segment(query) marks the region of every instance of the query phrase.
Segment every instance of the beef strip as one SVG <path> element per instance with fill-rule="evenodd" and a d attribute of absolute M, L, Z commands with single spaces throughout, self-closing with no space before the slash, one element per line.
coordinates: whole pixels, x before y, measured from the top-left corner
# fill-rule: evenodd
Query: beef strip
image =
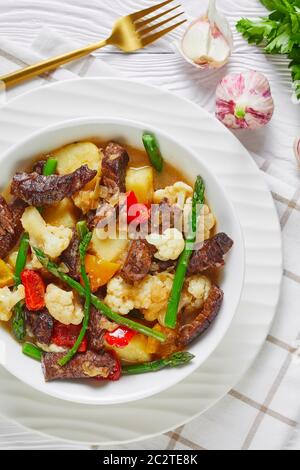
<path fill-rule="evenodd" d="M 113 373 L 118 365 L 116 357 L 108 352 L 104 352 L 100 354 L 95 353 L 91 351 L 87 351 L 86 353 L 77 354 L 69 363 L 62 367 L 58 363 L 59 360 L 64 357 L 65 353 L 43 353 L 42 364 L 45 380 L 47 382 L 60 379 L 72 379 L 95 378 L 106 378 Z"/>
<path fill-rule="evenodd" d="M 29 311 L 26 307 L 25 312 L 26 324 L 29 334 L 33 335 L 37 342 L 42 343 L 40 344 L 50 345 L 52 337 L 54 325 L 54 321 L 52 316 L 51 316 L 46 308 L 38 312 Z"/>
<path fill-rule="evenodd" d="M 67 175 L 59 176 L 60 175 L 43 176 L 36 173 L 17 173 L 12 180 L 11 193 L 29 204 L 37 207 L 41 206 L 50 205 L 61 201 L 66 197 L 70 197 L 80 190 L 97 175 L 97 171 L 90 170 L 88 166 L 84 165 L 72 173 Z"/>
<path fill-rule="evenodd" d="M 86 220 L 88 227 L 90 231 L 94 230 L 94 229 L 96 225 L 96 210 L 90 210 L 86 215 Z"/>
<path fill-rule="evenodd" d="M 103 329 L 101 322 L 106 319 L 95 307 L 91 307 L 90 316 L 89 327 L 87 335 L 88 339 L 89 349 L 97 353 L 101 352 L 103 348 L 104 340 L 105 329 Z"/>
<path fill-rule="evenodd" d="M 39 175 L 43 175 L 44 168 L 46 163 L 46 160 L 40 160 L 36 162 L 33 167 L 32 170 L 33 173 L 38 173 Z"/>
<path fill-rule="evenodd" d="M 5 200 L 1 195 L 0 198 L 0 218 L 1 222 L 0 227 L 0 236 L 7 234 L 13 235 L 14 233 L 14 215 Z"/>
<path fill-rule="evenodd" d="M 70 243 L 66 250 L 62 253 L 61 257 L 61 261 L 69 268 L 69 275 L 75 279 L 79 280 L 80 276 L 80 256 L 79 252 L 80 240 L 76 231 L 77 230 L 73 230 L 73 235 Z"/>
<path fill-rule="evenodd" d="M 98 207 L 96 211 L 89 212 L 87 222 L 91 231 L 95 228 L 104 228 L 108 227 L 110 223 L 115 223 L 118 215 L 118 207 L 113 206 L 107 202 L 103 201 Z"/>
<path fill-rule="evenodd" d="M 14 247 L 18 241 L 21 235 L 23 228 L 20 220 L 22 216 L 25 209 L 26 205 L 23 201 L 17 199 L 13 202 L 11 204 L 7 204 L 6 200 L 0 195 L 0 257 L 1 259 L 5 258 Z"/>
<path fill-rule="evenodd" d="M 150 270 L 151 274 L 155 274 L 165 272 L 174 272 L 176 265 L 176 261 L 170 260 L 166 261 L 162 261 L 157 259 L 154 259 L 151 265 L 151 266 Z"/>
<path fill-rule="evenodd" d="M 233 241 L 224 233 L 220 233 L 210 239 L 205 241 L 200 249 L 194 252 L 191 258 L 188 270 L 188 275 L 198 274 L 211 268 L 217 268 L 221 267 L 225 264 L 224 257 L 227 252 L 231 249 L 233 245 Z"/>
<path fill-rule="evenodd" d="M 147 275 L 151 269 L 153 254 L 155 253 L 156 249 L 152 246 L 145 240 L 132 240 L 129 251 L 124 265 L 120 273 L 124 280 L 128 283 L 132 284 L 136 282 L 142 281 Z"/>
<path fill-rule="evenodd" d="M 114 192 L 118 190 L 121 192 L 126 192 L 125 177 L 126 179 L 126 169 L 129 162 L 129 157 L 126 149 L 118 144 L 111 142 L 107 146 L 104 152 L 104 156 L 102 162 L 102 184 L 107 187 L 113 190 Z"/>
<path fill-rule="evenodd" d="M 206 331 L 219 313 L 223 301 L 224 295 L 223 291 L 214 284 L 211 288 L 208 298 L 205 302 L 202 310 L 192 322 L 180 326 L 177 339 L 177 342 L 180 347 L 184 347 L 186 346 Z"/>

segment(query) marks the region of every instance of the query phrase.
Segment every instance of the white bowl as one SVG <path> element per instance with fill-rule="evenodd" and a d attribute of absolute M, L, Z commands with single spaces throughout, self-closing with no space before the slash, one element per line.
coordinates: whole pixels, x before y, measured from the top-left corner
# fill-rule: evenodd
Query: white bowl
<path fill-rule="evenodd" d="M 244 283 L 245 261 L 244 242 L 240 224 L 234 209 L 221 184 L 203 163 L 208 155 L 198 155 L 189 149 L 184 147 L 171 136 L 146 124 L 125 120 L 94 118 L 81 118 L 52 126 L 37 132 L 14 146 L 0 158 L 2 169 L 0 177 L 0 188 L 5 188 L 16 170 L 23 167 L 35 157 L 75 141 L 98 137 L 104 140 L 114 140 L 121 143 L 126 143 L 138 148 L 142 148 L 141 135 L 146 129 L 155 133 L 159 141 L 164 158 L 182 171 L 189 180 L 194 181 L 197 174 L 201 174 L 206 182 L 208 201 L 218 220 L 218 230 L 226 233 L 236 242 L 228 256 L 223 276 L 220 283 L 225 295 L 224 302 L 217 318 L 207 332 L 188 348 L 196 357 L 189 365 L 174 369 L 166 369 L 156 373 L 124 377 L 120 381 L 103 383 L 88 381 L 60 381 L 45 383 L 40 364 L 22 354 L 21 347 L 12 337 L 10 333 L 0 325 L 0 361 L 7 370 L 25 383 L 46 394 L 68 401 L 87 404 L 100 405 L 124 403 L 145 398 L 158 393 L 178 383 L 198 368 L 212 353 L 223 338 L 231 323 L 239 303 Z"/>

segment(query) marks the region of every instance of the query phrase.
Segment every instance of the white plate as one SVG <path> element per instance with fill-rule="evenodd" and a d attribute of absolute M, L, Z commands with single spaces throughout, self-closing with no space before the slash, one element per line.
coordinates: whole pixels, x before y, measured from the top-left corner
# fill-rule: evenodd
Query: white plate
<path fill-rule="evenodd" d="M 112 445 L 146 438 L 169 430 L 189 421 L 209 408 L 225 395 L 240 379 L 253 362 L 267 335 L 274 317 L 279 296 L 282 273 L 282 253 L 280 228 L 273 201 L 260 173 L 248 153 L 236 138 L 209 114 L 197 106 L 170 93 L 127 80 L 111 79 L 81 79 L 57 84 L 33 91 L 14 100 L 0 110 L 0 152 L 39 128 L 75 117 L 94 116 L 116 117 L 146 122 L 173 135 L 185 146 L 189 146 L 200 155 L 206 155 L 205 162 L 223 184 L 237 211 L 241 222 L 246 246 L 246 275 L 243 296 L 236 316 L 226 336 L 213 354 L 196 372 L 179 384 L 153 397 L 128 404 L 99 407 L 72 404 L 48 397 L 19 382 L 2 369 L 0 380 L 0 412 L 5 416 L 33 429 L 59 438 L 102 445 Z"/>
<path fill-rule="evenodd" d="M 244 282 L 245 264 L 245 255 L 244 242 L 240 224 L 235 211 L 224 190 L 215 177 L 197 155 L 163 132 L 149 125 L 132 121 L 108 118 L 95 118 L 87 117 L 63 122 L 43 129 L 22 140 L 0 156 L 0 165 L 4 166 L 0 176 L 0 186 L 5 188 L 16 167 L 26 166 L 26 162 L 39 155 L 48 153 L 55 149 L 79 140 L 86 140 L 94 136 L 106 141 L 113 140 L 142 149 L 142 135 L 145 128 L 156 133 L 164 158 L 183 172 L 188 180 L 193 181 L 196 174 L 201 174 L 206 183 L 206 195 L 218 222 L 219 231 L 223 231 L 234 240 L 234 247 L 226 258 L 226 267 L 220 280 L 220 286 L 224 291 L 225 297 L 219 314 L 211 327 L 199 340 L 190 345 L 189 350 L 195 357 L 191 363 L 183 367 L 166 370 L 151 374 L 122 377 L 121 381 L 96 383 L 92 381 L 55 381 L 46 383 L 39 363 L 22 354 L 20 345 L 13 340 L 9 331 L 0 327 L 0 345 L 3 344 L 3 356 L 0 363 L 17 378 L 46 394 L 69 401 L 86 404 L 107 405 L 139 400 L 163 391 L 182 380 L 203 364 L 216 348 L 226 333 L 236 312 L 241 296 Z"/>

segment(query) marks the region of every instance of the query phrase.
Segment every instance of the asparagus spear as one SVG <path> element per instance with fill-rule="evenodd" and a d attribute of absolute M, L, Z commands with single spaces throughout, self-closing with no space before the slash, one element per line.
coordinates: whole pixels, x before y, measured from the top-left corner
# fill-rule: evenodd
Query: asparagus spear
<path fill-rule="evenodd" d="M 42 350 L 33 344 L 27 342 L 23 344 L 23 349 L 22 347 L 23 354 L 24 354 L 36 360 L 41 361 L 42 357 Z"/>
<path fill-rule="evenodd" d="M 84 238 L 88 233 L 89 232 L 88 227 L 86 221 L 79 221 L 76 226 L 77 232 L 80 240 L 83 240 Z M 87 247 L 88 249 L 88 246 Z"/>
<path fill-rule="evenodd" d="M 144 325 L 131 320 L 118 314 L 114 312 L 97 297 L 92 294 L 91 298 L 91 302 L 95 308 L 102 312 L 106 317 L 119 324 L 124 325 L 134 330 L 147 336 L 152 337 L 156 339 L 161 342 L 165 342 L 165 335 L 159 332 L 147 327 Z M 48 271 L 61 280 L 67 284 L 73 289 L 77 291 L 81 296 L 85 296 L 85 290 L 83 286 L 72 278 L 66 274 L 62 272 L 59 268 L 54 262 L 50 261 L 43 251 L 35 247 L 33 249 L 37 257 L 41 263 Z"/>
<path fill-rule="evenodd" d="M 16 263 L 14 279 L 15 281 L 15 286 L 18 287 L 21 283 L 21 274 L 25 267 L 28 253 L 29 245 L 29 237 L 28 233 L 24 233 L 21 239 L 17 258 Z M 23 307 L 23 302 L 19 302 L 14 309 L 14 313 L 12 323 L 12 327 L 15 338 L 19 341 L 23 341 L 25 337 L 26 333 L 26 329 L 24 312 Z"/>
<path fill-rule="evenodd" d="M 143 143 L 146 151 L 153 166 L 158 172 L 162 172 L 163 168 L 163 160 L 158 143 L 156 138 L 153 134 L 146 132 L 143 135 Z"/>
<path fill-rule="evenodd" d="M 168 304 L 165 320 L 165 325 L 170 328 L 174 329 L 176 327 L 178 310 L 182 291 L 186 274 L 196 239 L 197 225 L 197 207 L 204 204 L 205 196 L 205 185 L 203 179 L 198 175 L 194 188 L 191 219 L 191 232 L 187 238 L 185 244 L 185 248 L 180 257 L 178 262 L 171 293 Z"/>
<path fill-rule="evenodd" d="M 86 222 L 79 222 L 77 225 L 77 230 L 80 235 L 81 241 L 79 249 L 80 254 L 81 274 L 84 283 L 85 295 L 86 299 L 85 301 L 84 314 L 84 318 L 82 327 L 79 335 L 74 345 L 66 355 L 57 363 L 61 366 L 66 365 L 74 356 L 77 352 L 84 338 L 88 328 L 90 316 L 91 298 L 91 288 L 89 278 L 86 272 L 85 263 L 86 254 L 92 237 L 92 233 L 88 231 Z"/>
<path fill-rule="evenodd" d="M 189 363 L 195 356 L 188 352 L 178 352 L 166 358 L 151 362 L 147 363 L 127 366 L 122 366 L 122 371 L 123 375 L 128 375 L 141 374 L 151 372 L 155 372 L 163 369 L 168 367 L 173 368 Z"/>
<path fill-rule="evenodd" d="M 56 159 L 49 158 L 46 162 L 43 171 L 43 175 L 45 176 L 49 176 L 53 175 L 56 171 L 58 162 Z"/>
<path fill-rule="evenodd" d="M 26 335 L 26 328 L 24 310 L 23 306 L 23 302 L 21 300 L 14 308 L 14 313 L 12 323 L 12 329 L 15 337 L 17 341 L 22 342 L 24 339 Z"/>
<path fill-rule="evenodd" d="M 16 287 L 17 286 L 21 284 L 21 277 L 22 271 L 23 271 L 26 264 L 29 247 L 29 237 L 28 233 L 24 233 L 22 237 L 20 242 L 19 249 L 16 262 L 14 278 L 15 282 Z"/>

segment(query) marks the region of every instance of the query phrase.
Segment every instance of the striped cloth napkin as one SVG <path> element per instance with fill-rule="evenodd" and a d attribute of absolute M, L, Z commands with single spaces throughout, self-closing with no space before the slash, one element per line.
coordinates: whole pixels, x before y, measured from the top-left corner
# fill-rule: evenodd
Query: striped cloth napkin
<path fill-rule="evenodd" d="M 299 177 L 292 156 L 292 140 L 299 132 L 299 107 L 293 106 L 287 93 L 284 100 L 278 84 L 273 83 L 273 92 L 283 101 L 278 103 L 280 108 L 285 110 L 284 119 L 278 112 L 266 134 L 257 134 L 255 139 L 249 134 L 241 133 L 240 138 L 250 152 L 263 173 L 274 199 L 281 223 L 285 251 L 283 288 L 277 316 L 271 331 L 256 362 L 243 380 L 219 403 L 193 422 L 165 435 L 136 444 L 126 445 L 121 449 L 203 449 L 214 450 L 263 449 L 272 450 L 288 448 L 300 448 L 300 431 L 293 436 L 299 420 L 300 360 L 299 344 L 300 336 L 299 295 L 300 289 L 300 192 Z M 48 29 L 43 29 L 39 36 L 29 49 L 0 38 L 0 59 L 1 73 L 5 73 L 47 57 L 70 50 L 77 45 Z M 109 66 L 96 56 L 90 56 L 53 73 L 12 89 L 8 93 L 8 100 L 20 93 L 48 83 L 80 76 L 122 76 L 121 72 Z M 0 448 L 20 449 L 25 448 L 75 448 L 69 444 L 47 438 L 23 429 L 0 418 Z M 209 110 L 213 111 L 213 103 L 207 96 L 207 92 L 214 96 L 213 90 L 207 91 L 207 85 L 203 90 L 199 87 L 197 101 Z M 260 148 L 264 148 L 264 140 L 273 139 L 271 146 L 281 152 L 281 160 L 275 152 L 261 156 Z M 168 87 L 167 79 L 163 86 Z"/>

